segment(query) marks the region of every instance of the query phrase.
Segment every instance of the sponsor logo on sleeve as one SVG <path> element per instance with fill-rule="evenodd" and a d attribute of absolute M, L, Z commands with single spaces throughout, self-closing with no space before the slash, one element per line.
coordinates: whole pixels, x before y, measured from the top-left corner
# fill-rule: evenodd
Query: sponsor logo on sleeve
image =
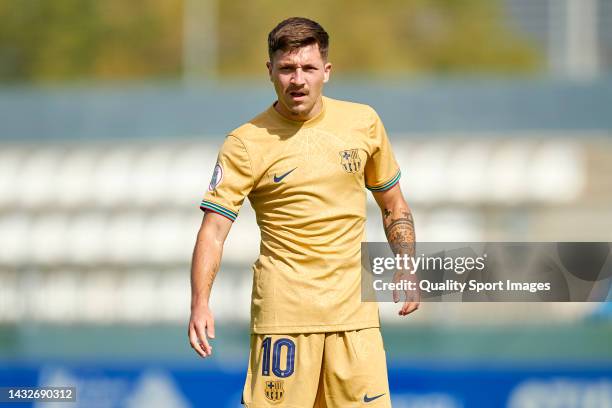
<path fill-rule="evenodd" d="M 211 191 L 215 190 L 218 185 L 220 184 L 223 179 L 223 169 L 221 165 L 217 162 L 213 171 L 212 177 L 209 185 L 208 190 Z"/>

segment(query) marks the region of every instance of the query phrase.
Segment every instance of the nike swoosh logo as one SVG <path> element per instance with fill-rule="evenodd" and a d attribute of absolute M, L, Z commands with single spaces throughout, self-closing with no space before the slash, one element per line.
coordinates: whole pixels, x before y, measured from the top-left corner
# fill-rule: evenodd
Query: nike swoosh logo
<path fill-rule="evenodd" d="M 292 172 L 296 169 L 297 169 L 297 167 L 293 169 L 292 169 L 278 177 L 277 177 L 275 173 L 274 177 L 274 181 L 275 183 L 279 183 L 281 181 Z"/>
<path fill-rule="evenodd" d="M 363 401 L 366 403 L 370 402 L 379 398 L 385 395 L 385 393 L 369 398 L 366 393 L 366 395 L 364 395 L 364 397 Z"/>

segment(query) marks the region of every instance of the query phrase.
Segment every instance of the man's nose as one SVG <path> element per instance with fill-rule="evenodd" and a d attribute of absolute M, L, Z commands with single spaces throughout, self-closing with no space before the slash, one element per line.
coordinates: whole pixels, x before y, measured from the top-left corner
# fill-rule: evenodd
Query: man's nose
<path fill-rule="evenodd" d="M 304 81 L 303 71 L 299 68 L 295 70 L 291 78 L 291 82 L 295 84 L 302 84 Z"/>

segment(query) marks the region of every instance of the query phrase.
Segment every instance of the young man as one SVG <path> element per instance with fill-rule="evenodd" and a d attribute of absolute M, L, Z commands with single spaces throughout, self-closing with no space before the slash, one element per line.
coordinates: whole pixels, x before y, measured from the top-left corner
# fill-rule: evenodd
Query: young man
<path fill-rule="evenodd" d="M 205 214 L 194 251 L 192 270 L 192 306 L 188 332 L 191 345 L 202 357 L 211 356 L 212 348 L 207 338 L 214 338 L 214 319 L 208 303 L 213 280 L 219 268 L 224 241 L 246 196 L 251 201 L 261 233 L 260 255 L 254 265 L 251 314 L 251 345 L 249 366 L 242 401 L 249 408 L 276 406 L 289 407 L 390 407 L 390 402 L 384 350 L 380 330 L 377 303 L 361 301 L 361 270 L 360 243 L 365 240 L 366 187 L 372 191 L 383 215 L 383 222 L 389 242 L 396 252 L 414 255 L 414 228 L 410 210 L 402 196 L 398 182 L 400 173 L 383 126 L 375 111 L 370 106 L 336 100 L 322 96 L 323 85 L 328 81 L 332 66 L 327 60 L 328 35 L 318 23 L 304 18 L 289 18 L 270 31 L 268 39 L 269 53 L 268 72 L 279 99 L 264 112 L 228 135 L 220 151 L 209 188 L 201 204 Z M 418 308 L 418 300 L 407 295 L 399 314 L 405 316 Z"/>

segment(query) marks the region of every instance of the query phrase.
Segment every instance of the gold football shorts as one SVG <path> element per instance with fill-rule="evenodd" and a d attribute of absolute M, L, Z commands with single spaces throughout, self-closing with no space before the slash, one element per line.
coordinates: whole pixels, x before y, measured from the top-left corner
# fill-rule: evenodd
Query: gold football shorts
<path fill-rule="evenodd" d="M 295 408 L 310 408 L 391 407 L 387 375 L 386 358 L 381 335 L 379 328 L 369 328 L 354 331 L 280 335 L 252 334 L 249 364 L 243 394 L 243 403 L 248 408 L 278 407 Z"/>

